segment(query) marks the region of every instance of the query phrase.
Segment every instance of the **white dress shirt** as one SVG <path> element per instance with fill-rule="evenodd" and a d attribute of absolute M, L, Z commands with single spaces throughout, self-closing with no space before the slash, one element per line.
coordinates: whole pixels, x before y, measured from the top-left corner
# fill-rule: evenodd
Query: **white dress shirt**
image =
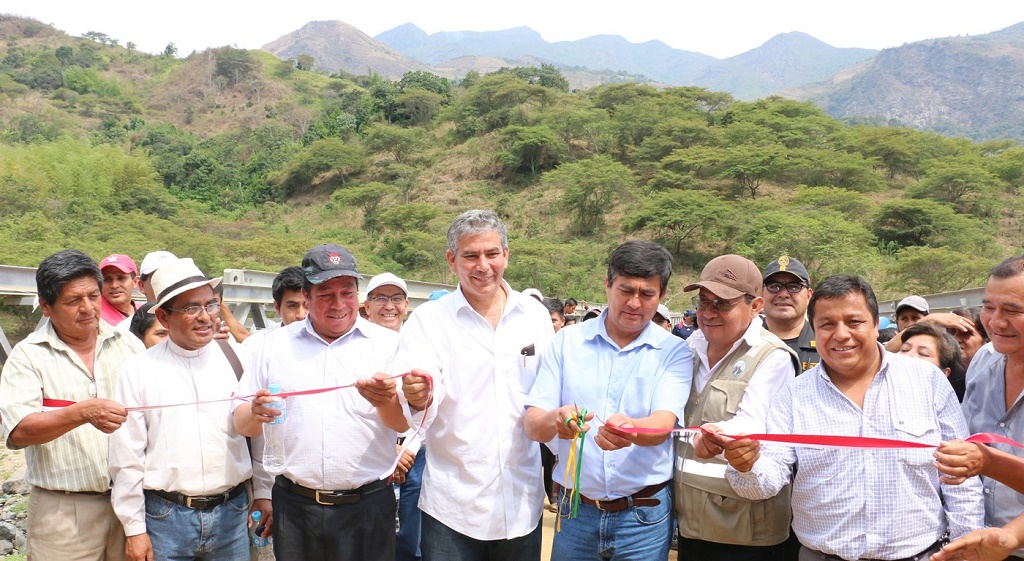
<path fill-rule="evenodd" d="M 739 403 L 736 414 L 732 419 L 714 423 L 727 435 L 763 433 L 772 400 L 778 391 L 791 379 L 795 376 L 793 358 L 785 349 L 776 349 L 765 359 L 749 382 Z M 761 322 L 755 318 L 750 324 L 740 339 L 735 342 L 728 353 L 712 369 L 709 365 L 708 352 L 708 342 L 703 331 L 695 331 L 687 340 L 699 360 L 692 380 L 697 392 L 702 392 L 714 373 L 739 346 L 744 341 L 753 348 L 763 343 Z"/>
<path fill-rule="evenodd" d="M 280 427 L 286 433 L 283 468 L 266 470 L 272 475 L 281 475 L 302 486 L 325 491 L 350 490 L 382 478 L 396 459 L 396 432 L 383 424 L 375 407 L 351 387 L 334 391 L 286 398 L 287 418 Z M 386 372 L 397 348 L 399 334 L 359 318 L 351 330 L 329 344 L 315 332 L 308 318 L 266 332 L 252 369 L 246 372 L 239 384 L 239 395 L 250 395 L 277 382 L 284 392 L 343 386 L 355 383 L 358 379 L 371 378 L 378 372 Z"/>
<path fill-rule="evenodd" d="M 129 412 L 126 422 L 110 436 L 109 471 L 113 482 L 112 503 L 128 537 L 146 532 L 144 489 L 177 492 L 190 496 L 213 495 L 226 492 L 252 476 L 251 462 L 245 438 L 234 430 L 230 401 Z M 217 343 L 213 342 L 198 350 L 185 350 L 169 339 L 133 357 L 122 364 L 113 399 L 127 407 L 179 404 L 230 398 L 238 387 L 234 370 Z M 252 361 L 249 353 L 239 345 L 231 344 L 242 364 L 247 365 Z"/>
<path fill-rule="evenodd" d="M 513 290 L 504 282 L 509 299 L 496 329 L 469 305 L 460 288 L 444 298 L 419 305 L 403 327 L 399 352 L 393 371 L 401 374 L 415 367 L 429 372 L 434 378 L 434 398 L 427 417 L 434 416 L 426 433 L 426 460 L 419 505 L 422 510 L 455 531 L 477 540 L 502 540 L 524 536 L 535 529 L 540 520 L 544 497 L 539 446 L 527 437 L 522 424 L 526 399 L 536 377 L 540 358 L 554 335 L 549 313 L 538 301 Z"/>
<path fill-rule="evenodd" d="M 984 525 L 981 483 L 974 477 L 959 485 L 940 484 L 931 449 L 847 449 L 780 446 L 764 443 L 760 457 L 749 472 L 740 473 L 729 467 L 725 475 L 738 495 L 754 500 L 771 497 L 792 480 L 793 529 L 803 546 L 845 559 L 897 559 L 913 557 L 933 544 L 948 529 L 953 540 Z M 868 389 L 861 409 L 831 382 L 822 363 L 791 381 L 780 391 L 772 407 L 768 423 L 768 433 L 861 436 L 935 444 L 967 437 L 967 426 L 951 386 L 937 367 L 923 360 L 882 351 L 882 365 Z"/>

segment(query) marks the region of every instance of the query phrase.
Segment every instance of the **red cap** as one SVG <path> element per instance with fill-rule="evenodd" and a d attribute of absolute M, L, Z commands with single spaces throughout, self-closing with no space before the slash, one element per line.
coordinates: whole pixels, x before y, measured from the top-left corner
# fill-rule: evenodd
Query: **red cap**
<path fill-rule="evenodd" d="M 112 254 L 101 260 L 99 267 L 101 271 L 108 267 L 114 267 L 125 273 L 129 273 L 137 275 L 138 271 L 135 263 L 129 256 L 121 254 Z"/>

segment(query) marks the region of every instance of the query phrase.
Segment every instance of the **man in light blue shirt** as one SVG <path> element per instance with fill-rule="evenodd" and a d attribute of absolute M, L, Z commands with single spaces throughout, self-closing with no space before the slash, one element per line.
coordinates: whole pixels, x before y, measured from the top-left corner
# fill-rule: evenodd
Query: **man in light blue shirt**
<path fill-rule="evenodd" d="M 992 342 L 980 349 L 972 360 L 968 371 L 965 397 L 962 405 L 971 433 L 987 432 L 997 434 L 1020 442 L 1024 441 L 1024 328 L 1024 254 L 1006 260 L 991 270 L 986 286 L 980 318 Z M 985 507 L 985 523 L 990 526 L 1003 526 L 1024 512 L 1024 496 L 992 478 L 982 477 Z M 1006 445 L 993 443 L 993 447 L 1023 458 L 1024 450 Z M 957 454 L 957 447 L 972 447 L 972 444 L 959 444 L 944 450 L 951 454 Z M 1024 559 L 1024 549 L 1017 549 L 1011 558 Z"/>
<path fill-rule="evenodd" d="M 581 499 L 577 518 L 563 520 L 553 543 L 552 558 L 563 560 L 627 560 L 666 559 L 671 535 L 670 481 L 673 461 L 671 442 L 665 438 L 682 415 L 692 380 L 692 353 L 684 341 L 651 322 L 671 277 L 672 258 L 665 249 L 649 241 L 629 241 L 617 247 L 610 256 L 606 281 L 607 306 L 597 320 L 561 329 L 542 357 L 538 376 L 527 400 L 525 426 L 528 437 L 541 442 L 551 442 L 562 464 L 555 467 L 554 480 L 562 487 L 560 516 L 567 517 L 567 493 L 576 483 L 566 479 L 564 466 L 576 432 L 582 429 L 589 444 L 583 447 L 578 491 Z M 663 429 L 664 433 L 636 434 L 614 429 L 609 426 Z M 595 430 L 586 421 L 580 428 L 573 419 L 583 408 L 589 410 L 584 420 L 602 424 Z"/>

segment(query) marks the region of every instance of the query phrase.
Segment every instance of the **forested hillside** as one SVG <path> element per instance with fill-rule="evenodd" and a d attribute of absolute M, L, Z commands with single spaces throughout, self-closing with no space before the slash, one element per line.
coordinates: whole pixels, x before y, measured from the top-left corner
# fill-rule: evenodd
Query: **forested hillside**
<path fill-rule="evenodd" d="M 0 264 L 35 266 L 43 256 L 63 247 L 81 248 L 98 259 L 114 250 L 138 256 L 165 248 L 192 257 L 209 272 L 229 267 L 275 270 L 298 262 L 306 248 L 328 240 L 351 247 L 367 274 L 388 270 L 412 279 L 453 282 L 444 260 L 444 232 L 453 215 L 471 207 L 495 208 L 510 224 L 512 256 L 507 278 L 516 288 L 539 287 L 544 293 L 599 300 L 608 249 L 630 237 L 660 240 L 678 259 L 669 308 L 685 308 L 681 287 L 715 254 L 738 251 L 763 265 L 784 251 L 804 261 L 815 279 L 834 272 L 862 273 L 886 297 L 978 286 L 994 261 L 1020 250 L 1024 149 L 1011 142 L 976 143 L 902 128 L 846 126 L 810 104 L 773 97 L 749 103 L 699 88 L 615 85 L 569 94 L 566 80 L 552 67 L 508 69 L 484 76 L 472 74 L 458 84 L 418 71 L 392 82 L 376 76 L 322 75 L 311 71 L 308 59 L 282 61 L 267 53 L 224 47 L 180 58 L 173 45 L 156 57 L 98 32 L 74 39 L 32 20 L 3 17 L 0 24 L 0 231 Z"/>

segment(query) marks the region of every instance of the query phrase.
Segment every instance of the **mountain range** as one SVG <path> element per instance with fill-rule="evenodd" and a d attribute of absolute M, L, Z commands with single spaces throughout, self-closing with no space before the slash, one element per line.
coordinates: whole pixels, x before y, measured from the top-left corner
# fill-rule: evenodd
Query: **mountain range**
<path fill-rule="evenodd" d="M 489 32 L 459 31 L 428 34 L 409 22 L 372 38 L 341 21 L 313 22 L 262 47 L 284 59 L 310 54 L 322 71 L 362 74 L 372 71 L 387 79 L 398 79 L 407 71 L 425 70 L 456 80 L 473 71 L 483 74 L 508 66 L 555 65 L 577 90 L 610 83 L 637 82 L 663 86 L 692 85 L 729 93 L 744 101 L 774 95 L 813 101 L 834 117 L 865 122 L 903 125 L 981 140 L 1009 138 L 1024 141 L 1024 39 L 1024 22 L 986 35 L 930 39 L 883 50 L 834 47 L 802 32 L 781 33 L 755 49 L 724 59 L 673 48 L 658 40 L 637 44 L 615 35 L 598 35 L 574 41 L 548 42 L 528 26 Z"/>

